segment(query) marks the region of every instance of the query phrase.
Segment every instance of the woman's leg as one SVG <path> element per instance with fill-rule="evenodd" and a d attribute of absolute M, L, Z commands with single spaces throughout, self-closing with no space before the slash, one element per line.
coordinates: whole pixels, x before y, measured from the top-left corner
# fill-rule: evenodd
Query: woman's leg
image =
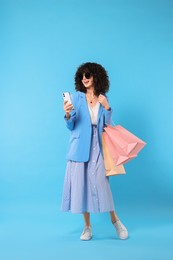
<path fill-rule="evenodd" d="M 110 211 L 111 222 L 114 223 L 118 220 L 119 220 L 118 216 L 116 215 L 115 211 Z"/>
<path fill-rule="evenodd" d="M 84 241 L 89 240 L 92 238 L 92 231 L 90 221 L 90 213 L 86 212 L 87 213 L 83 213 L 85 225 L 84 229 L 80 237 L 81 240 L 86 240 Z"/>
<path fill-rule="evenodd" d="M 86 212 L 87 213 L 83 213 L 84 218 L 85 226 L 91 226 L 90 219 L 90 213 Z"/>

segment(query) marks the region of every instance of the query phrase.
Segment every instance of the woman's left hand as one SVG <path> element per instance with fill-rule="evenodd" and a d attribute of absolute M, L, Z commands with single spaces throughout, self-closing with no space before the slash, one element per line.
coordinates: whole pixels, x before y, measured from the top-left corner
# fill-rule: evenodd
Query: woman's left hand
<path fill-rule="evenodd" d="M 107 110 L 111 109 L 110 108 L 109 104 L 106 97 L 104 95 L 100 94 L 98 97 L 98 102 L 102 104 L 103 107 Z"/>

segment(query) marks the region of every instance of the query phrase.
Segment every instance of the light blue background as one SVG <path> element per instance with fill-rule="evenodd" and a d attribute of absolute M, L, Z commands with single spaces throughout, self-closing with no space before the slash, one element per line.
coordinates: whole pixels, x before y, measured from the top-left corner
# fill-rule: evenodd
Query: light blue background
<path fill-rule="evenodd" d="M 160 259 L 172 259 L 173 255 L 172 243 L 173 239 L 173 172 L 172 153 L 173 141 L 172 135 L 173 87 L 173 2 L 169 0 L 124 1 L 112 0 L 90 0 L 86 1 L 72 0 L 44 0 L 40 1 L 0 0 L 0 144 L 0 256 L 1 260 L 12 259 L 52 259 L 66 259 L 78 257 L 85 259 Z M 120 124 L 148 143 L 137 158 L 126 165 L 126 175 L 114 177 L 110 179 L 117 214 L 129 231 L 129 240 L 123 241 L 118 239 L 107 214 L 91 215 L 94 236 L 92 241 L 85 243 L 78 240 L 83 227 L 82 216 L 74 214 L 60 212 L 61 197 L 66 164 L 65 158 L 69 135 L 63 120 L 62 91 L 74 92 L 74 75 L 79 64 L 87 61 L 100 63 L 107 69 L 111 84 L 109 95 L 110 103 L 114 111 L 113 118 L 115 124 Z"/>

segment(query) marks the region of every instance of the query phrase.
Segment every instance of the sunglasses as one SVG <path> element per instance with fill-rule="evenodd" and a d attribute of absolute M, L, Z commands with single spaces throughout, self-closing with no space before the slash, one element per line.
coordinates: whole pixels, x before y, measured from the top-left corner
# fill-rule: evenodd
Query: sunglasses
<path fill-rule="evenodd" d="M 85 75 L 85 76 L 86 79 L 90 79 L 92 75 L 92 74 L 93 73 L 88 72 L 84 73 L 82 75 L 82 73 L 79 75 L 79 79 L 82 80 L 84 75 Z"/>

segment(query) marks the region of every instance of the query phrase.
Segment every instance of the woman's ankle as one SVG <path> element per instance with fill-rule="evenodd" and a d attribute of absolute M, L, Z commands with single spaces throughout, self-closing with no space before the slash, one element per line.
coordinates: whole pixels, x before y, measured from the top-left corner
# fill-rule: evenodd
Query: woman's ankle
<path fill-rule="evenodd" d="M 110 216 L 112 224 L 113 224 L 117 221 L 119 220 L 119 219 L 115 212 L 113 211 L 111 211 L 110 214 Z"/>
<path fill-rule="evenodd" d="M 85 222 L 84 226 L 87 227 L 91 227 L 91 224 L 86 224 Z"/>

